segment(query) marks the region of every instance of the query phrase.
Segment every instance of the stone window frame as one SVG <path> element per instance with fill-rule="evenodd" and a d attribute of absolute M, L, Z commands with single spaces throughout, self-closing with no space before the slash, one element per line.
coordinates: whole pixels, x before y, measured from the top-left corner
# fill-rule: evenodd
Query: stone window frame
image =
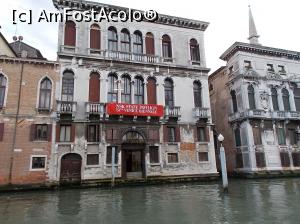
<path fill-rule="evenodd" d="M 47 155 L 31 155 L 30 158 L 30 164 L 29 171 L 45 171 L 47 168 Z M 34 157 L 41 158 L 45 158 L 45 164 L 44 168 L 32 168 L 32 164 L 33 160 Z"/>
<path fill-rule="evenodd" d="M 169 165 L 173 165 L 180 164 L 180 152 L 178 151 L 176 152 L 167 152 L 166 155 L 166 164 Z M 176 163 L 170 163 L 169 160 L 168 155 L 170 154 L 177 154 L 177 156 L 178 162 Z"/>
<path fill-rule="evenodd" d="M 86 162 L 85 160 L 86 167 L 100 167 L 101 166 L 100 161 L 101 155 L 98 153 L 87 153 L 86 156 Z M 88 163 L 88 156 L 91 155 L 98 155 L 98 164 L 94 164 L 90 165 Z"/>

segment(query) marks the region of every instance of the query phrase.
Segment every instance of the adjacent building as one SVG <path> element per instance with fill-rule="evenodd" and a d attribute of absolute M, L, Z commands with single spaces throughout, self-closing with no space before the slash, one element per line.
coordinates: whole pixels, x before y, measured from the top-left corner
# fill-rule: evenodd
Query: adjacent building
<path fill-rule="evenodd" d="M 291 51 L 277 48 L 266 47 L 260 44 L 252 14 L 249 8 L 250 26 L 249 43 L 244 43 L 236 42 L 222 54 L 220 58 L 227 62 L 226 66 L 222 67 L 216 71 L 209 77 L 210 95 L 212 110 L 212 115 L 216 133 L 222 133 L 225 138 L 224 144 L 227 155 L 228 164 L 228 168 L 231 173 L 237 172 L 241 174 L 270 173 L 289 172 L 299 170 L 300 166 L 300 150 L 299 152 L 300 137 L 300 52 Z"/>
<path fill-rule="evenodd" d="M 204 32 L 208 26 L 207 22 L 198 21 L 159 14 L 159 19 L 154 22 L 83 22 L 69 21 L 59 24 L 58 59 L 60 64 L 59 85 L 57 89 L 56 125 L 52 128 L 55 132 L 55 145 L 52 149 L 49 165 L 49 181 L 56 183 L 110 179 L 113 169 L 117 178 L 127 179 L 134 178 L 148 179 L 158 177 L 212 177 L 217 176 L 208 87 L 208 74 L 209 70 L 206 66 L 204 43 Z M 72 8 L 80 11 L 104 8 L 108 10 L 128 10 L 128 9 L 94 2 L 74 0 L 53 0 L 55 7 L 62 12 L 64 8 Z"/>
<path fill-rule="evenodd" d="M 0 152 L 0 185 L 46 184 L 48 179 L 47 170 L 50 157 L 55 138 L 52 137 L 55 133 L 52 127 L 56 120 L 55 111 L 56 105 L 55 96 L 55 92 L 59 76 L 58 75 L 58 63 L 45 60 L 41 54 L 36 56 L 30 52 L 38 52 L 38 50 L 28 45 L 19 53 L 13 49 L 19 45 L 18 49 L 22 49 L 25 44 L 20 41 L 16 41 L 10 45 L 0 32 Z"/>

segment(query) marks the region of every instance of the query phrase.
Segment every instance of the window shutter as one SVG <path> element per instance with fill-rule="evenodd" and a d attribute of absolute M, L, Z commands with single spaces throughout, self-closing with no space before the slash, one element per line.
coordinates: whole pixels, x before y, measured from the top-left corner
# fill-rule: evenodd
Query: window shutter
<path fill-rule="evenodd" d="M 0 123 L 0 141 L 3 141 L 4 131 L 4 123 Z"/>
<path fill-rule="evenodd" d="M 73 142 L 75 141 L 75 124 L 72 124 L 71 127 L 71 137 L 70 141 Z"/>
<path fill-rule="evenodd" d="M 89 84 L 89 101 L 95 103 L 99 103 L 100 101 L 100 77 L 98 73 L 92 73 L 90 77 Z"/>
<path fill-rule="evenodd" d="M 48 142 L 51 142 L 52 138 L 52 124 L 48 124 L 47 127 L 47 138 Z"/>
<path fill-rule="evenodd" d="M 113 136 L 112 135 L 112 129 L 107 129 L 106 132 L 106 139 L 107 141 L 112 140 Z"/>
<path fill-rule="evenodd" d="M 60 124 L 57 124 L 56 127 L 56 142 L 60 142 Z"/>
<path fill-rule="evenodd" d="M 181 141 L 180 130 L 180 126 L 177 126 L 176 129 L 176 142 L 180 142 Z"/>
<path fill-rule="evenodd" d="M 71 46 L 75 46 L 76 44 L 76 25 L 73 21 L 70 21 L 66 22 L 65 26 L 65 30 L 64 45 Z"/>
<path fill-rule="evenodd" d="M 112 132 L 112 138 L 113 140 L 117 140 L 118 136 L 117 129 L 112 129 L 113 134 Z"/>
<path fill-rule="evenodd" d="M 169 141 L 168 138 L 168 130 L 167 126 L 164 125 L 163 128 L 163 134 L 164 142 L 168 142 Z"/>
<path fill-rule="evenodd" d="M 155 54 L 154 39 L 152 36 L 146 36 L 145 43 L 146 41 L 146 54 L 150 55 L 154 55 Z"/>
<path fill-rule="evenodd" d="M 198 131 L 197 126 L 195 126 L 193 132 L 194 130 L 194 142 L 198 142 Z"/>
<path fill-rule="evenodd" d="M 154 78 L 150 78 L 148 79 L 147 88 L 147 99 L 148 97 L 147 101 L 149 101 L 146 103 L 151 104 L 157 104 L 156 99 L 156 80 Z"/>
<path fill-rule="evenodd" d="M 90 48 L 95 49 L 100 49 L 101 47 L 101 34 L 99 29 L 91 29 L 90 32 Z"/>
<path fill-rule="evenodd" d="M 35 124 L 31 124 L 30 129 L 30 137 L 29 135 L 30 141 L 34 141 L 35 139 L 36 125 Z"/>
<path fill-rule="evenodd" d="M 210 131 L 209 127 L 206 127 L 205 131 L 206 129 L 206 141 L 209 142 L 210 142 L 210 133 L 209 129 Z"/>

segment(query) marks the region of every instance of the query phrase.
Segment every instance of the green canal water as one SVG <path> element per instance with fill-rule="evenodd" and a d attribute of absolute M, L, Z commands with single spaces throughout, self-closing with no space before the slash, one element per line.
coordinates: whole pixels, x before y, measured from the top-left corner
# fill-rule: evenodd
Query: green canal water
<path fill-rule="evenodd" d="M 230 180 L 229 194 L 223 194 L 218 182 L 154 186 L 132 187 L 109 189 L 76 189 L 72 190 L 5 193 L 0 194 L 0 224 L 7 224 L 23 223 L 34 224 L 86 223 L 90 224 L 99 223 L 150 224 L 170 223 L 174 224 L 224 223 L 300 223 L 300 178 L 293 178 L 289 179 L 255 180 Z"/>

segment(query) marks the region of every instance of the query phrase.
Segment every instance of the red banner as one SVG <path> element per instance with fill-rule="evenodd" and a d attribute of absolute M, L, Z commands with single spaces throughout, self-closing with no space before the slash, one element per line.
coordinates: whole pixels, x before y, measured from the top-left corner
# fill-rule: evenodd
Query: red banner
<path fill-rule="evenodd" d="M 115 103 L 108 103 L 106 106 L 106 110 L 109 115 L 122 115 L 141 116 L 149 116 L 162 117 L 164 114 L 164 110 L 162 105 L 142 104 L 135 104 Z"/>

